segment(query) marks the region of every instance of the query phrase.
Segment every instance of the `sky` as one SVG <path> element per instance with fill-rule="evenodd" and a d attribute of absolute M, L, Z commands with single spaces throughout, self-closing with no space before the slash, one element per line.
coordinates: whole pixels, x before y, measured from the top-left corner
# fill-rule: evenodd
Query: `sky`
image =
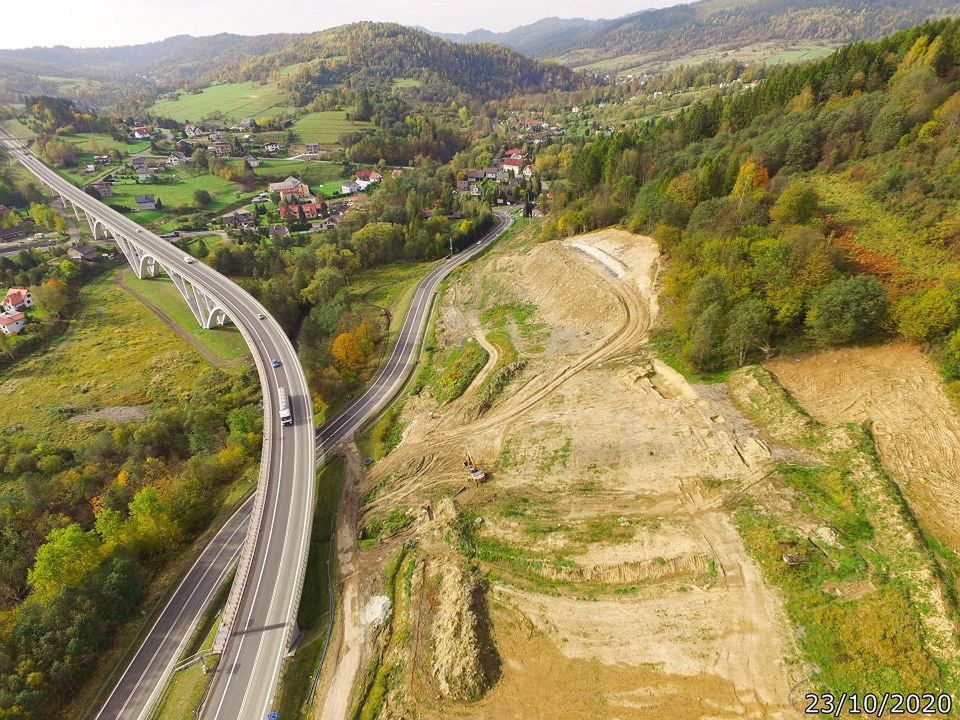
<path fill-rule="evenodd" d="M 89 47 L 140 44 L 182 34 L 200 36 L 226 32 L 250 35 L 277 32 L 309 32 L 360 20 L 392 21 L 442 32 L 464 32 L 478 28 L 503 31 L 549 16 L 590 18 L 612 18 L 645 9 L 678 4 L 685 0 L 552 0 L 548 3 L 520 3 L 510 0 L 485 0 L 481 3 L 458 0 L 364 0 L 360 2 L 317 2 L 279 3 L 268 0 L 48 0 L 35 5 L 21 0 L 0 0 L 0 49 L 58 45 Z"/>

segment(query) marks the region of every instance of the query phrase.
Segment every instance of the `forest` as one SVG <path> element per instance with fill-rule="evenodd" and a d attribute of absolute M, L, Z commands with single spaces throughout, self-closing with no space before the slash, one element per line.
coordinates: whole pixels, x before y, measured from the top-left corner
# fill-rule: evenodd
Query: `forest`
<path fill-rule="evenodd" d="M 959 234 L 954 216 L 960 197 L 960 82 L 960 21 L 931 22 L 878 41 L 848 45 L 822 61 L 775 70 L 753 88 L 727 91 L 669 116 L 588 142 L 555 170 L 554 213 L 544 236 L 566 235 L 619 222 L 657 237 L 668 260 L 664 284 L 666 322 L 659 340 L 663 349 L 697 372 L 709 373 L 772 354 L 780 348 L 834 345 L 893 335 L 932 344 L 950 381 L 960 378 L 959 289 L 955 274 Z M 836 203 L 819 188 L 837 184 L 864 191 L 856 197 L 909 220 L 915 231 L 907 249 L 872 250 L 856 245 L 856 231 L 835 218 Z M 911 258 L 933 256 L 948 260 L 947 266 L 927 266 Z"/>

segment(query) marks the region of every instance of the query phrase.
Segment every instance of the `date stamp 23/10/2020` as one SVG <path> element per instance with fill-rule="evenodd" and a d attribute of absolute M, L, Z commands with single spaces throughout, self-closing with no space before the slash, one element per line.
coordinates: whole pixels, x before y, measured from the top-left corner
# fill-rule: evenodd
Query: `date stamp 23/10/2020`
<path fill-rule="evenodd" d="M 938 692 L 934 693 L 844 693 L 840 694 L 824 693 L 809 693 L 804 696 L 805 706 L 804 713 L 810 715 L 830 715 L 837 717 L 848 715 L 861 715 L 879 718 L 886 716 L 909 715 L 948 716 L 953 710 L 953 697 L 947 693 Z"/>

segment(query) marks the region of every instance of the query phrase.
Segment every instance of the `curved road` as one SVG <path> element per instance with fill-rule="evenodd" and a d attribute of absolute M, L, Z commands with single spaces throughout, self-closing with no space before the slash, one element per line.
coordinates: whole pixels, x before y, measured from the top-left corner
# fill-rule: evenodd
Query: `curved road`
<path fill-rule="evenodd" d="M 279 408 L 279 386 L 287 389 L 295 421 L 292 426 L 281 426 L 276 410 L 265 418 L 265 435 L 273 439 L 265 445 L 260 467 L 267 466 L 267 480 L 262 497 L 261 532 L 255 535 L 254 558 L 240 603 L 252 595 L 259 599 L 266 588 L 272 598 L 267 605 L 257 604 L 254 612 L 239 616 L 235 628 L 260 636 L 277 669 L 285 653 L 289 630 L 295 622 L 312 523 L 315 483 L 314 427 L 308 388 L 295 349 L 280 326 L 259 302 L 224 276 L 202 263 L 187 263 L 181 251 L 61 178 L 9 135 L 0 130 L 0 144 L 26 168 L 60 196 L 109 225 L 151 254 L 164 269 L 172 270 L 212 295 L 245 337 L 257 367 L 267 408 Z M 217 533 L 168 603 L 98 715 L 98 720 L 141 718 L 161 690 L 195 624 L 239 552 L 247 535 L 245 520 L 255 503 L 252 499 Z M 234 688 L 243 696 L 253 697 L 257 688 Z M 270 696 L 254 698 L 260 708 L 270 702 Z M 273 358 L 281 361 L 280 368 L 271 368 Z M 262 717 L 251 710 L 245 717 Z M 226 647 L 240 644 L 236 637 Z"/>
<path fill-rule="evenodd" d="M 202 716 L 214 720 L 262 720 L 269 716 L 280 672 L 283 653 L 270 644 L 280 633 L 267 634 L 262 626 L 257 626 L 255 618 L 271 618 L 270 609 L 274 603 L 272 588 L 264 585 L 241 609 L 240 620 L 246 619 L 248 631 L 239 626 L 234 633 L 242 633 L 239 641 L 229 645 L 219 664 Z M 336 446 L 373 418 L 396 396 L 418 361 L 420 344 L 429 320 L 434 297 L 439 283 L 454 269 L 481 252 L 514 222 L 507 213 L 497 212 L 496 226 L 475 244 L 436 267 L 418 285 L 392 353 L 384 367 L 371 385 L 338 416 L 317 433 L 317 456 L 323 462 Z"/>
<path fill-rule="evenodd" d="M 274 424 L 270 468 L 278 468 L 262 511 L 259 539 L 233 637 L 221 659 L 205 707 L 204 717 L 226 719 L 266 718 L 275 693 L 290 625 L 295 619 L 303 578 L 297 565 L 304 566 L 312 515 L 315 439 L 317 456 L 323 460 L 331 449 L 379 413 L 401 388 L 415 364 L 438 284 L 456 267 L 473 258 L 510 227 L 513 218 L 498 210 L 496 226 L 479 241 L 435 268 L 418 286 L 391 356 L 373 384 L 348 408 L 313 437 L 308 390 L 296 354 L 282 330 L 253 298 L 215 271 L 201 264 L 185 264 L 176 248 L 72 186 L 0 131 L 0 141 L 24 166 L 80 208 L 92 207 L 97 216 L 108 220 L 149 250 L 164 267 L 170 267 L 217 295 L 231 319 L 243 330 L 257 362 L 265 392 L 271 393 L 272 407 L 277 407 L 277 387 L 282 384 L 290 393 L 296 425 L 284 429 L 275 417 L 267 419 Z M 214 535 L 157 618 L 154 625 L 96 716 L 96 720 L 143 720 L 162 691 L 197 622 L 240 554 L 253 505 L 252 496 Z M 272 358 L 280 359 L 283 365 L 270 375 L 269 365 Z M 255 315 L 262 312 L 268 319 L 261 322 Z"/>

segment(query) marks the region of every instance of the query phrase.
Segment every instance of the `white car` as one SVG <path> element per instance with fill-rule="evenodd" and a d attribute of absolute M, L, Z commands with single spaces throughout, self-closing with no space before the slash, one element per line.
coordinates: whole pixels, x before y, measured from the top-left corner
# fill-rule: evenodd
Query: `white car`
<path fill-rule="evenodd" d="M 183 259 L 187 264 L 191 264 L 194 263 L 195 259 L 191 256 L 187 255 L 184 255 Z"/>

